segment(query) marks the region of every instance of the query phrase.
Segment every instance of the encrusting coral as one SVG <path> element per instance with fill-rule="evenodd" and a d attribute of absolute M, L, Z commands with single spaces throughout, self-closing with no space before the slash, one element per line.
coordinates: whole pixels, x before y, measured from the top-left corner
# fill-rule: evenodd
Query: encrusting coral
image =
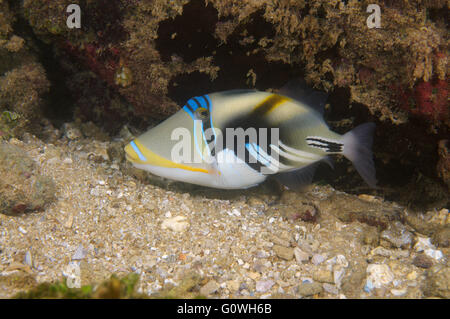
<path fill-rule="evenodd" d="M 140 116 L 165 116 L 175 111 L 178 106 L 170 95 L 170 85 L 176 85 L 180 75 L 193 74 L 194 80 L 201 73 L 203 82 L 211 81 L 221 86 L 221 77 L 228 79 L 233 72 L 234 82 L 229 81 L 225 88 L 232 88 L 241 83 L 252 86 L 253 81 L 241 81 L 254 72 L 256 87 L 264 86 L 270 76 L 260 64 L 270 68 L 270 64 L 287 65 L 294 67 L 304 66 L 306 77 L 311 83 L 328 91 L 338 87 L 350 88 L 352 101 L 366 105 L 370 111 L 382 120 L 389 119 L 396 123 L 406 122 L 408 112 L 444 123 L 448 115 L 442 105 L 446 90 L 447 58 L 446 30 L 444 16 L 437 11 L 448 5 L 443 1 L 385 1 L 379 3 L 381 10 L 381 28 L 368 28 L 366 21 L 369 15 L 366 10 L 371 1 L 354 1 L 327 0 L 310 2 L 304 1 L 205 1 L 133 1 L 125 0 L 112 2 L 102 1 L 82 3 L 83 25 L 81 30 L 69 30 L 61 13 L 70 1 L 61 0 L 50 3 L 43 1 L 24 1 L 23 12 L 36 34 L 46 41 L 58 44 L 62 49 L 86 64 L 88 68 L 113 87 L 133 105 L 133 114 Z M 430 105 L 421 100 L 422 81 L 435 89 L 437 97 Z M 413 96 L 417 104 L 415 109 L 405 108 L 402 97 L 403 92 L 414 88 L 419 93 Z M 243 65 L 241 59 L 246 63 L 245 56 L 254 59 L 254 64 Z M 280 87 L 282 83 L 273 82 L 268 85 Z M 233 60 L 233 65 L 223 59 Z M 246 68 L 239 71 L 235 68 Z"/>
<path fill-rule="evenodd" d="M 13 136 L 20 136 L 24 131 L 36 126 L 42 117 L 43 95 L 49 91 L 50 83 L 46 77 L 46 73 L 43 67 L 38 61 L 37 55 L 31 50 L 29 41 L 13 33 L 13 24 L 15 20 L 14 16 L 5 1 L 0 1 L 0 138 L 5 138 Z"/>

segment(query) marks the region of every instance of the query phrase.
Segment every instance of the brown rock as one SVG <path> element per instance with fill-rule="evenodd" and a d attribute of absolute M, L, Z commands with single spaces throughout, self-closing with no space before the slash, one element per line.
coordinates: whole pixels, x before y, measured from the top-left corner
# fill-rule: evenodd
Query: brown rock
<path fill-rule="evenodd" d="M 443 227 L 436 230 L 432 237 L 432 240 L 433 244 L 439 247 L 449 247 L 450 245 L 450 225 L 447 225 Z"/>
<path fill-rule="evenodd" d="M 278 245 L 274 245 L 272 248 L 275 253 L 278 257 L 288 261 L 293 259 L 294 257 L 294 249 L 292 248 L 285 247 Z"/>
<path fill-rule="evenodd" d="M 426 279 L 423 291 L 426 296 L 435 297 L 441 297 L 446 299 L 450 299 L 450 267 L 446 267 L 441 265 L 435 265 L 427 271 L 427 279 Z"/>
<path fill-rule="evenodd" d="M 378 246 L 379 242 L 379 233 L 375 227 L 368 227 L 368 229 L 364 234 L 363 240 L 364 244 L 374 246 L 374 247 Z"/>
<path fill-rule="evenodd" d="M 409 232 L 403 224 L 397 221 L 388 225 L 388 229 L 384 230 L 380 235 L 381 238 L 389 243 L 387 247 L 388 248 L 392 247 L 397 248 L 409 248 L 411 245 L 413 236 L 411 232 Z"/>
<path fill-rule="evenodd" d="M 301 296 L 306 297 L 315 295 L 319 294 L 323 292 L 323 288 L 322 285 L 316 282 L 312 283 L 306 282 L 308 283 L 303 283 L 299 285 L 298 290 L 298 292 Z"/>
<path fill-rule="evenodd" d="M 200 288 L 200 294 L 206 296 L 210 295 L 216 292 L 219 288 L 219 286 L 216 281 L 212 280 L 210 280 L 210 281 Z"/>
<path fill-rule="evenodd" d="M 427 256 L 423 254 L 419 254 L 414 258 L 412 263 L 416 266 L 421 268 L 425 268 L 426 269 L 432 267 L 433 263 L 431 259 Z"/>
<path fill-rule="evenodd" d="M 29 158 L 26 152 L 18 146 L 5 143 L 0 143 L 0 174 L 2 177 L 0 180 L 0 213 L 11 215 L 34 211 L 43 209 L 47 205 L 55 200 L 55 183 L 49 178 L 39 174 L 38 168 L 33 160 Z"/>
<path fill-rule="evenodd" d="M 323 283 L 334 283 L 333 273 L 331 271 L 324 269 L 319 269 L 315 271 L 314 271 L 312 275 L 312 278 L 316 281 Z"/>

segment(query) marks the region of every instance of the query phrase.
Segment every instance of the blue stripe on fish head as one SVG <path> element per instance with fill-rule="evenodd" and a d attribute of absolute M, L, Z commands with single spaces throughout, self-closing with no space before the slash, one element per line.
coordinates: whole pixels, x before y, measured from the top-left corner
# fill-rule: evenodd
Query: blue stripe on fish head
<path fill-rule="evenodd" d="M 196 123 L 200 122 L 200 127 L 205 145 L 209 145 L 206 139 L 204 127 L 205 126 L 212 129 L 213 134 L 212 141 L 216 141 L 216 133 L 214 129 L 211 111 L 212 105 L 212 101 L 208 95 L 198 97 L 194 97 L 188 100 L 185 106 L 183 106 L 183 110 L 187 112 L 192 119 L 194 123 L 194 140 L 197 152 L 201 155 L 202 159 L 204 159 L 202 153 L 198 144 L 196 129 Z M 196 111 L 202 108 L 206 109 L 208 113 L 208 118 L 201 119 Z M 214 151 L 208 147 L 208 151 L 209 155 L 214 155 Z"/>

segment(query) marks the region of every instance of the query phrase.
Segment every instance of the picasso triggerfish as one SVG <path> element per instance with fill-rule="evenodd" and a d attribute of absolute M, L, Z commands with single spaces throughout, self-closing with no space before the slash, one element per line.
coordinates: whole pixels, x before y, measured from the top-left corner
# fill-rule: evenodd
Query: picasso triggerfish
<path fill-rule="evenodd" d="M 207 94 L 189 99 L 181 110 L 129 143 L 125 148 L 127 158 L 135 167 L 146 170 L 156 175 L 178 181 L 222 189 L 242 189 L 251 187 L 259 184 L 271 176 L 289 188 L 294 189 L 311 182 L 315 170 L 320 161 L 332 165 L 329 155 L 342 154 L 351 161 L 361 176 L 369 186 L 375 187 L 376 181 L 372 150 L 373 132 L 376 124 L 370 123 L 362 124 L 343 135 L 331 131 L 323 119 L 323 111 L 327 97 L 326 93 L 314 90 L 308 87 L 303 80 L 297 80 L 288 84 L 277 93 L 264 92 L 253 90 L 234 90 Z"/>

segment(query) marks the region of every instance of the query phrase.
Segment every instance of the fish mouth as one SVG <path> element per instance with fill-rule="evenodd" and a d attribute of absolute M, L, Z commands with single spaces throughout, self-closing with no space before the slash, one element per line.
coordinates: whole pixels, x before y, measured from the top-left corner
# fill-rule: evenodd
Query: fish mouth
<path fill-rule="evenodd" d="M 124 150 L 126 159 L 131 162 L 134 163 L 140 162 L 140 160 L 139 156 L 131 144 L 135 142 L 133 141 L 131 142 L 125 146 Z"/>
<path fill-rule="evenodd" d="M 136 161 L 136 158 L 131 157 L 127 152 L 125 155 L 127 161 L 134 162 Z"/>

